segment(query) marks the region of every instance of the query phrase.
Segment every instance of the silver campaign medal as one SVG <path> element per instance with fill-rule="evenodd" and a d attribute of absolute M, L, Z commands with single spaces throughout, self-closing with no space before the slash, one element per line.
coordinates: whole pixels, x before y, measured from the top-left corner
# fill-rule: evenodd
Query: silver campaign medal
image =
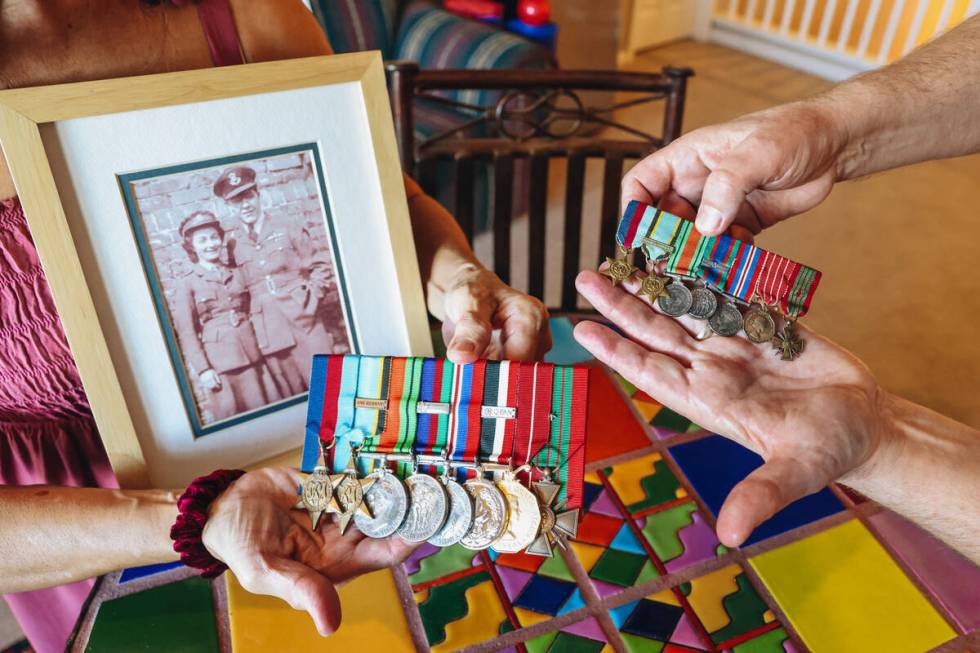
<path fill-rule="evenodd" d="M 691 307 L 687 311 L 689 315 L 699 320 L 706 320 L 712 317 L 715 313 L 718 307 L 718 301 L 717 297 L 711 290 L 704 286 L 696 287 L 691 293 L 692 297 Z"/>
<path fill-rule="evenodd" d="M 474 512 L 473 499 L 463 486 L 451 478 L 446 474 L 442 479 L 449 501 L 448 515 L 444 525 L 437 533 L 428 539 L 428 543 L 441 547 L 447 547 L 457 543 L 467 534 L 473 524 Z"/>
<path fill-rule="evenodd" d="M 464 487 L 474 500 L 474 517 L 472 527 L 460 541 L 463 547 L 473 550 L 480 550 L 488 548 L 504 531 L 507 525 L 507 503 L 502 493 L 493 483 L 480 477 L 465 481 Z"/>
<path fill-rule="evenodd" d="M 664 313 L 673 317 L 679 317 L 685 314 L 691 309 L 693 301 L 692 293 L 680 280 L 674 279 L 666 288 L 667 296 L 662 296 L 657 299 L 657 304 Z"/>
<path fill-rule="evenodd" d="M 718 335 L 729 337 L 734 336 L 742 329 L 743 323 L 742 315 L 738 308 L 732 303 L 728 302 L 720 305 L 714 314 L 708 319 L 708 324 L 712 332 Z"/>
<path fill-rule="evenodd" d="M 427 540 L 437 533 L 444 525 L 449 511 L 449 498 L 442 484 L 430 475 L 419 473 L 416 473 L 404 480 L 410 495 L 408 511 L 403 522 L 396 532 L 404 540 L 415 543 Z"/>
<path fill-rule="evenodd" d="M 401 480 L 387 469 L 382 462 L 374 484 L 364 493 L 364 500 L 371 513 L 371 517 L 359 512 L 354 517 L 355 526 L 368 537 L 377 538 L 384 538 L 394 534 L 404 521 L 408 510 L 409 499 L 407 490 Z"/>
<path fill-rule="evenodd" d="M 501 553 L 517 553 L 529 546 L 538 536 L 541 523 L 541 513 L 536 495 L 520 483 L 515 475 L 520 470 L 504 471 L 497 485 L 507 503 L 508 514 L 507 525 L 499 537 L 492 542 L 491 547 L 495 551 Z"/>

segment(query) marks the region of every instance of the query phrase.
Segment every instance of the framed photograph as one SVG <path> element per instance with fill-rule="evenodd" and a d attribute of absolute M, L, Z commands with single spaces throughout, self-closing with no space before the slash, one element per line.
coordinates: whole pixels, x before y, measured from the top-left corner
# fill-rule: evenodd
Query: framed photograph
<path fill-rule="evenodd" d="M 319 353 L 431 354 L 431 342 L 380 56 L 376 53 L 361 53 L 0 92 L 0 139 L 105 446 L 122 485 L 176 487 L 217 467 L 243 467 L 291 453 L 302 444 L 312 355 Z"/>

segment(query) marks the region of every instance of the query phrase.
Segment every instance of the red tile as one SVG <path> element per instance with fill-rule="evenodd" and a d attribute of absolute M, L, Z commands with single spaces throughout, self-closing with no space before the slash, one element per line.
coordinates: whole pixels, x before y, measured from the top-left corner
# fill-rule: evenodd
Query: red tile
<path fill-rule="evenodd" d="M 624 520 L 590 512 L 586 512 L 579 524 L 576 540 L 587 543 L 602 546 L 608 546 L 615 538 L 624 523 Z"/>
<path fill-rule="evenodd" d="M 649 446 L 651 442 L 636 416 L 614 383 L 603 368 L 596 367 L 590 377 L 588 416 L 586 438 L 586 461 L 590 462 L 607 458 Z"/>

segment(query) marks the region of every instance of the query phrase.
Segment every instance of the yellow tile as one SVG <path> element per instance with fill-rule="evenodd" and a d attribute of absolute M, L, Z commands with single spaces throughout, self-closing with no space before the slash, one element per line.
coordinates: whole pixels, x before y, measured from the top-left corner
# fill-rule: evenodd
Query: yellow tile
<path fill-rule="evenodd" d="M 585 473 L 584 477 L 584 481 L 589 483 L 598 484 L 602 484 L 602 480 L 595 471 Z"/>
<path fill-rule="evenodd" d="M 605 548 L 585 543 L 574 541 L 570 541 L 569 543 L 573 551 L 585 570 L 591 570 L 599 558 L 605 550 Z"/>
<path fill-rule="evenodd" d="M 695 612 L 709 633 L 713 633 L 723 628 L 730 623 L 730 617 L 722 605 L 722 599 L 738 591 L 736 577 L 744 571 L 737 565 L 733 564 L 691 581 L 692 589 L 687 598 Z"/>
<path fill-rule="evenodd" d="M 809 648 L 814 651 L 861 652 L 874 650 L 892 653 L 912 653 L 927 650 L 954 637 L 954 632 L 864 527 L 858 521 L 850 521 L 810 537 L 760 555 L 750 561 Z"/>
<path fill-rule="evenodd" d="M 482 582 L 466 590 L 464 598 L 470 610 L 465 617 L 446 625 L 446 637 L 444 641 L 432 647 L 433 653 L 442 653 L 452 651 L 480 642 L 492 639 L 498 636 L 500 626 L 506 616 L 493 584 L 489 582 Z M 370 642 L 371 646 L 370 650 L 412 650 L 402 642 L 402 648 L 388 648 L 367 639 L 361 642 L 362 649 L 365 642 Z"/>
<path fill-rule="evenodd" d="M 648 423 L 659 413 L 662 408 L 659 404 L 652 403 L 641 400 L 634 399 L 633 402 L 638 411 L 644 419 Z"/>
<path fill-rule="evenodd" d="M 680 601 L 671 589 L 667 589 L 647 597 L 649 599 L 661 603 L 673 605 L 680 607 Z"/>
<path fill-rule="evenodd" d="M 615 653 L 615 649 L 611 646 L 613 645 L 607 643 L 601 650 L 600 653 Z"/>
<path fill-rule="evenodd" d="M 662 459 L 661 453 L 655 453 L 626 462 L 615 465 L 609 479 L 611 484 L 626 506 L 646 499 L 646 495 L 640 483 L 641 479 L 654 473 L 654 463 Z"/>
<path fill-rule="evenodd" d="M 540 622 L 547 621 L 553 618 L 551 615 L 543 614 L 515 606 L 513 609 L 522 627 L 529 627 Z"/>
<path fill-rule="evenodd" d="M 277 598 L 249 593 L 241 587 L 231 572 L 225 574 L 228 599 L 232 647 L 235 653 L 265 653 L 269 651 L 314 650 L 328 647 L 332 650 L 357 650 L 369 642 L 383 650 L 407 650 L 413 646 L 409 629 L 390 570 L 382 570 L 358 578 L 339 589 L 343 611 L 343 620 L 339 630 L 327 639 L 321 638 L 308 614 L 293 609 L 285 602 Z"/>

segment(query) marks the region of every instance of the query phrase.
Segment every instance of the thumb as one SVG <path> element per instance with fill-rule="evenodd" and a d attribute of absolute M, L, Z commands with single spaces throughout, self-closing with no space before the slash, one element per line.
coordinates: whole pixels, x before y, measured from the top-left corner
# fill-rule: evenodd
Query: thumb
<path fill-rule="evenodd" d="M 717 533 L 721 542 L 727 546 L 740 546 L 760 524 L 794 501 L 820 489 L 830 481 L 808 473 L 798 459 L 790 457 L 774 457 L 735 486 L 727 497 L 720 511 L 716 526 Z"/>
<path fill-rule="evenodd" d="M 447 347 L 447 355 L 454 363 L 461 364 L 470 363 L 478 359 L 489 345 L 493 329 L 491 321 L 496 302 L 489 293 L 479 297 L 468 285 L 457 288 L 446 296 L 446 311 L 447 321 L 453 324 Z"/>
<path fill-rule="evenodd" d="M 248 590 L 279 597 L 287 602 L 294 609 L 306 611 L 311 616 L 318 631 L 323 636 L 329 636 L 339 627 L 342 615 L 340 600 L 333 583 L 315 570 L 291 559 L 282 558 L 269 561 L 267 570 L 255 579 L 254 588 L 245 586 Z"/>
<path fill-rule="evenodd" d="M 754 139 L 748 138 L 734 148 L 718 167 L 710 173 L 705 181 L 696 220 L 696 226 L 699 232 L 705 235 L 718 235 L 724 232 L 737 217 L 739 210 L 749 193 L 763 186 L 772 178 L 782 172 L 776 169 L 774 154 L 766 151 L 766 146 Z"/>

